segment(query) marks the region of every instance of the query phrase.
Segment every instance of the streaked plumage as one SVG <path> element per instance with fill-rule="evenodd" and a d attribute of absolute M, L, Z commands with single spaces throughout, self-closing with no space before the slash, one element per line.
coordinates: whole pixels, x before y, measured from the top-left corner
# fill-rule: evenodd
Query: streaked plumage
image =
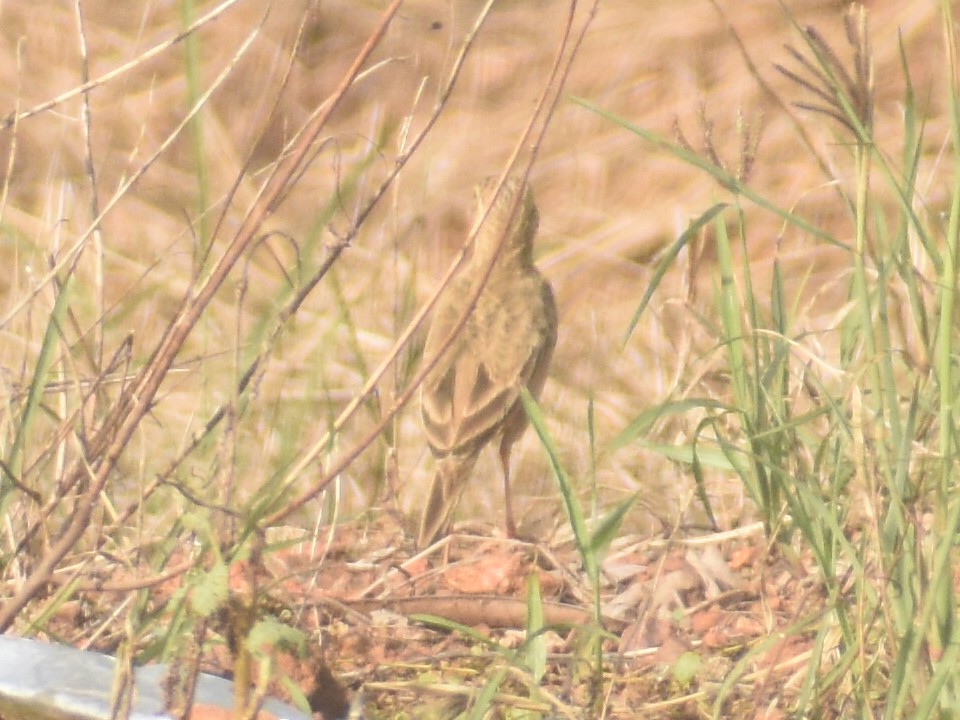
<path fill-rule="evenodd" d="M 427 440 L 438 464 L 418 533 L 418 545 L 423 548 L 445 533 L 482 448 L 490 441 L 499 438 L 499 452 L 503 472 L 508 534 L 515 534 L 510 495 L 509 464 L 511 447 L 523 432 L 528 421 L 520 400 L 520 388 L 524 386 L 537 398 L 544 385 L 557 335 L 557 315 L 551 287 L 533 265 L 532 248 L 540 218 L 530 188 L 519 178 L 507 178 L 478 234 L 470 261 L 445 290 L 436 306 L 423 357 L 432 358 L 461 319 L 493 259 L 493 267 L 465 325 L 425 380 L 422 392 L 422 414 Z M 496 189 L 496 181 L 488 180 L 479 191 L 479 211 L 486 207 Z"/>

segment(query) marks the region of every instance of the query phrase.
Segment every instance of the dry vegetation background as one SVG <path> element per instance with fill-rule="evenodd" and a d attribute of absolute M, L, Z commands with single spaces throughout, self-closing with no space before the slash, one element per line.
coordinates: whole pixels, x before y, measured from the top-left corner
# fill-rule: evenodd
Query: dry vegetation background
<path fill-rule="evenodd" d="M 69 390 L 132 337 L 129 364 L 114 368 L 116 381 L 145 362 L 190 284 L 204 236 L 220 223 L 213 253 L 237 225 L 268 168 L 294 131 L 333 90 L 387 3 L 358 0 L 237 3 L 196 33 L 192 65 L 181 42 L 89 92 L 89 141 L 80 94 L 18 122 L 0 134 L 3 203 L 0 209 L 0 363 L 7 446 L 53 303 L 54 285 L 43 278 L 86 231 L 97 209 L 110 209 L 80 255 L 69 322 L 62 328 L 55 365 Z M 222 482 L 209 468 L 233 474 L 240 495 L 250 492 L 294 452 L 313 443 L 364 383 L 418 307 L 429 297 L 467 233 L 473 183 L 502 169 L 541 91 L 567 19 L 568 5 L 554 0 L 513 0 L 494 7 L 440 120 L 331 272 L 300 309 L 260 378 L 256 402 L 239 426 L 235 448 L 205 447 L 182 467 L 177 480 L 197 492 Z M 560 101 L 531 175 L 542 217 L 537 261 L 557 290 L 562 326 L 553 371 L 541 401 L 569 471 L 585 490 L 589 485 L 588 399 L 594 398 L 600 447 L 657 398 L 721 392 L 723 379 L 711 375 L 716 348 L 709 329 L 716 280 L 708 250 L 699 264 L 683 256 L 626 344 L 626 329 L 650 278 L 652 260 L 712 201 L 730 199 L 722 188 L 565 97 Z M 296 287 L 350 222 L 430 111 L 480 2 L 418 0 L 405 3 L 370 66 L 337 110 L 310 165 L 268 225 L 272 233 L 244 260 L 192 334 L 153 409 L 121 459 L 110 491 L 120 505 L 169 463 L 218 404 L 228 399 L 245 364 L 259 349 L 256 328 L 276 316 L 287 288 Z M 672 138 L 677 123 L 695 148 L 705 142 L 701 112 L 714 123 L 713 143 L 733 168 L 740 159 L 740 118 L 761 138 L 748 182 L 779 202 L 844 237 L 850 222 L 831 184 L 851 184 L 852 163 L 838 128 L 788 107 L 802 93 L 774 71 L 771 62 L 789 63 L 783 43 L 799 44 L 796 27 L 776 0 L 606 0 L 601 2 L 564 90 Z M 84 43 L 92 79 L 107 73 L 176 35 L 185 25 L 183 2 L 81 0 L 82 31 L 75 4 L 48 0 L 9 0 L 0 5 L 0 111 L 24 112 L 82 84 Z M 897 39 L 901 37 L 929 130 L 920 184 L 935 212 L 947 203 L 950 177 L 936 162 L 946 133 L 942 37 L 934 0 L 868 2 L 875 59 L 877 134 L 896 149 L 903 84 Z M 340 510 L 349 516 L 377 506 L 415 512 L 432 469 L 413 407 L 343 474 Z M 756 284 L 762 287 L 774 256 L 786 263 L 804 329 L 831 328 L 840 297 L 833 293 L 838 252 L 758 214 L 749 243 Z M 597 478 L 607 502 L 640 490 L 642 506 L 627 523 L 648 532 L 698 516 L 685 468 L 628 447 L 599 462 Z M 533 527 L 545 527 L 560 514 L 560 502 L 532 432 L 516 452 L 520 512 Z M 331 458 L 354 446 L 408 379 L 418 353 L 417 344 L 330 448 Z M 842 1 L 794 0 L 785 3 L 800 24 L 813 24 L 842 47 Z M 207 101 L 195 125 L 154 156 L 191 107 L 186 68 L 196 69 L 201 92 L 232 64 L 229 76 Z M 503 509 L 490 457 L 477 471 L 472 500 L 497 518 Z M 726 524 L 750 517 L 739 488 L 716 485 Z M 25 468 L 65 464 L 64 457 L 39 457 L 47 442 L 40 436 L 26 450 Z M 170 520 L 162 492 L 147 509 L 162 525 Z M 44 396 L 51 418 L 66 402 L 53 388 Z M 305 39 L 280 89 L 301 21 Z M 145 173 L 111 206 L 110 198 L 149 161 Z M 667 443 L 688 429 L 673 425 L 656 428 Z M 313 503 L 299 520 L 311 527 L 322 507 Z M 247 52 L 235 59 L 239 46 L 262 23 Z M 580 3 L 575 22 L 586 22 L 590 4 Z M 191 17 L 199 17 L 215 3 L 197 2 Z M 751 75 L 744 52 L 766 84 Z M 83 450 L 67 442 L 65 455 Z"/>

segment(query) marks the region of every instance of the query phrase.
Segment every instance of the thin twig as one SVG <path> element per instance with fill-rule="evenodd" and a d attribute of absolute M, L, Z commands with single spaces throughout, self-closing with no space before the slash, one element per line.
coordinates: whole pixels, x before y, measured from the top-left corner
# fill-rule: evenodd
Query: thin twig
<path fill-rule="evenodd" d="M 269 357 L 280 333 L 332 267 L 341 254 L 353 241 L 369 215 L 375 208 L 399 174 L 433 128 L 446 107 L 469 52 L 494 0 L 488 0 L 487 5 L 480 11 L 472 29 L 465 38 L 451 71 L 432 112 L 425 125 L 394 162 L 393 166 L 353 221 L 350 228 L 331 249 L 321 265 L 280 312 L 273 333 L 263 344 L 265 349 L 258 354 L 243 373 L 235 391 L 236 397 L 243 394 Z M 465 258 L 471 235 L 459 258 L 453 265 L 436 293 L 411 322 L 381 364 L 336 420 L 331 430 L 305 453 L 295 470 L 287 471 L 288 483 L 294 479 L 327 448 L 332 434 L 338 432 L 366 400 L 432 308 L 443 287 Z M 232 401 L 217 408 L 200 431 L 195 434 L 188 445 L 148 488 L 151 492 L 162 484 L 162 478 L 169 477 L 231 411 Z M 318 488 L 316 494 L 324 488 Z"/>
<path fill-rule="evenodd" d="M 37 280 L 30 292 L 25 294 L 24 298 L 13 306 L 0 321 L 0 330 L 26 307 L 30 305 L 35 297 L 68 268 L 74 267 L 78 258 L 96 229 L 101 226 L 106 217 L 157 160 L 163 154 L 172 146 L 186 127 L 206 104 L 210 97 L 232 73 L 239 59 L 248 51 L 261 29 L 259 25 L 247 37 L 237 50 L 232 60 L 203 96 L 201 96 L 179 124 L 172 131 L 153 154 L 117 189 L 88 227 L 51 267 L 45 275 Z"/>
<path fill-rule="evenodd" d="M 571 0 L 569 14 L 556 56 L 543 91 L 527 124 L 520 136 L 500 178 L 501 183 L 510 172 L 537 123 L 542 122 L 535 136 L 523 176 L 529 173 L 554 113 L 571 68 L 588 29 L 596 14 L 599 0 L 594 3 L 575 40 L 571 45 L 570 38 L 578 0 Z M 468 319 L 470 309 L 482 290 L 482 281 L 473 301 L 438 350 L 436 357 L 424 359 L 418 372 L 372 430 L 332 466 L 321 479 L 260 521 L 260 527 L 266 527 L 281 522 L 319 494 L 371 444 L 377 439 L 399 410 L 406 405 Z M 311 446 L 308 450 L 286 473 L 280 486 L 281 492 L 291 486 L 329 444 L 332 433 L 337 432 L 374 387 L 430 311 L 445 286 L 456 272 L 467 252 L 467 248 L 484 220 L 481 216 L 475 225 L 460 255 L 441 282 L 438 290 L 412 320 L 391 351 L 353 403 L 338 417 L 332 429 Z"/>
<path fill-rule="evenodd" d="M 241 0 L 225 0 L 175 36 L 159 44 L 125 64 L 98 77 L 88 81 L 26 111 L 11 113 L 0 122 L 0 130 L 5 130 L 17 123 L 51 109 L 89 91 L 118 78 L 142 65 L 143 63 L 168 50 L 207 24 L 216 19 Z"/>
<path fill-rule="evenodd" d="M 45 586 L 57 565 L 82 535 L 87 526 L 96 502 L 130 439 L 149 410 L 166 375 L 187 338 L 230 272 L 255 239 L 264 222 L 275 211 L 286 184 L 297 174 L 332 112 L 337 108 L 370 55 L 382 39 L 403 0 L 393 0 L 343 78 L 325 111 L 310 119 L 296 146 L 278 163 L 258 194 L 236 235 L 201 286 L 184 300 L 145 367 L 117 403 L 106 424 L 117 427 L 106 436 L 99 433 L 92 444 L 90 457 L 78 459 L 70 470 L 71 477 L 89 476 L 89 486 L 67 524 L 15 596 L 0 607 L 0 631 L 7 630 L 21 609 Z M 200 100 L 205 103 L 209 93 Z"/>

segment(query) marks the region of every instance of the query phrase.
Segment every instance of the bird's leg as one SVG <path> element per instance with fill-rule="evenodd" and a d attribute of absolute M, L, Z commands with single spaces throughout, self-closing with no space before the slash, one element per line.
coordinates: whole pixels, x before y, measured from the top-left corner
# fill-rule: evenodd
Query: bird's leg
<path fill-rule="evenodd" d="M 511 444 L 507 443 L 501 443 L 499 455 L 503 473 L 504 485 L 505 511 L 505 517 L 506 533 L 509 538 L 517 538 L 517 532 L 512 510 L 512 497 L 510 483 L 510 464 Z"/>

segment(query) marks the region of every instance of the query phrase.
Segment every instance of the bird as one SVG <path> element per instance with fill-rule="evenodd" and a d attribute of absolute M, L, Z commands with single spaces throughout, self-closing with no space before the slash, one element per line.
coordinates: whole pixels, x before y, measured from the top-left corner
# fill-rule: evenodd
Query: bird
<path fill-rule="evenodd" d="M 493 440 L 499 441 L 499 457 L 503 479 L 507 535 L 516 538 L 510 487 L 510 456 L 513 445 L 522 435 L 528 423 L 520 394 L 524 386 L 537 399 L 545 383 L 557 338 L 557 312 L 552 288 L 533 263 L 533 246 L 539 223 L 539 211 L 528 183 L 523 177 L 509 176 L 501 183 L 490 177 L 477 188 L 477 210 L 480 221 L 470 259 L 454 277 L 437 302 L 424 347 L 423 360 L 430 363 L 456 330 L 452 340 L 424 379 L 421 394 L 422 421 L 428 445 L 437 463 L 419 528 L 417 546 L 423 549 L 445 535 L 482 449 Z"/>

